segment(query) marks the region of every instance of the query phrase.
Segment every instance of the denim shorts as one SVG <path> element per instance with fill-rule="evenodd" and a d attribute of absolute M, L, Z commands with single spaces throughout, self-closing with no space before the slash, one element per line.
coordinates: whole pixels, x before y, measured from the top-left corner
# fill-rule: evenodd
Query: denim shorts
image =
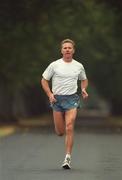
<path fill-rule="evenodd" d="M 57 101 L 55 103 L 51 104 L 52 109 L 55 111 L 65 112 L 66 111 L 74 108 L 78 108 L 80 104 L 80 100 L 79 96 L 75 93 L 76 94 L 68 95 L 55 95 L 55 97 Z"/>

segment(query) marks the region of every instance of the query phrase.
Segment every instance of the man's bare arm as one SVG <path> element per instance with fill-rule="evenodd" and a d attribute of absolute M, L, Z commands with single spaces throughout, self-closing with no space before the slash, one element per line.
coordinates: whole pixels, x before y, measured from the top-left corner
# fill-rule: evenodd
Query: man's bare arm
<path fill-rule="evenodd" d="M 86 80 L 82 80 L 81 83 L 81 89 L 83 98 L 86 99 L 88 96 L 88 94 L 86 90 L 88 86 L 88 79 L 84 79 Z"/>
<path fill-rule="evenodd" d="M 50 103 L 56 102 L 56 99 L 54 97 L 53 93 L 52 93 L 49 85 L 49 81 L 43 78 L 41 80 L 42 89 L 43 88 L 49 99 Z"/>

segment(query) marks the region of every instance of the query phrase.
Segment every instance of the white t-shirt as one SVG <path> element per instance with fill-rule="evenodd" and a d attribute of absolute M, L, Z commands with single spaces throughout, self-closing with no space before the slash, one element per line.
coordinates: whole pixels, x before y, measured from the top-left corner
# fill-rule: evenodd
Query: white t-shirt
<path fill-rule="evenodd" d="M 46 69 L 42 75 L 44 79 L 49 80 L 52 78 L 52 91 L 54 94 L 55 95 L 69 95 L 73 94 L 77 92 L 77 87 L 78 89 L 77 82 L 79 80 L 85 80 L 87 78 L 86 75 L 84 68 L 82 64 L 73 59 L 72 60 L 71 62 L 66 62 L 62 59 L 58 59 L 50 64 Z"/>

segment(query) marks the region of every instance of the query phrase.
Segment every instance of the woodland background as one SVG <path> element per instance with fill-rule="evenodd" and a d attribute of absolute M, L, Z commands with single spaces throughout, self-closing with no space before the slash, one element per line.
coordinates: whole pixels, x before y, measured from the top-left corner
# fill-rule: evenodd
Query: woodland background
<path fill-rule="evenodd" d="M 50 62 L 60 58 L 60 42 L 66 38 L 72 38 L 76 43 L 76 48 L 75 59 L 79 61 L 84 65 L 90 84 L 88 89 L 89 95 L 93 90 L 93 94 L 99 94 L 110 106 L 111 114 L 115 116 L 122 116 L 122 36 L 122 0 L 112 0 L 62 0 L 23 0 L 19 1 L 13 0 L 1 0 L 0 5 L 0 121 L 6 122 L 11 121 L 17 121 L 18 118 L 23 117 L 34 117 L 39 116 L 50 111 L 49 109 L 48 100 L 40 85 L 41 76 L 44 70 Z M 95 104 L 94 100 L 90 106 L 92 109 Z"/>

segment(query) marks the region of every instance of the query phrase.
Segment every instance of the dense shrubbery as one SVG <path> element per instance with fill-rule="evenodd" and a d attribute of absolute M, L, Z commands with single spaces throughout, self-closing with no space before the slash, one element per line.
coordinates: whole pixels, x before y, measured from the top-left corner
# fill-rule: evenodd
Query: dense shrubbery
<path fill-rule="evenodd" d="M 112 104 L 113 110 L 112 108 L 113 113 L 119 114 L 121 113 L 122 99 L 122 85 L 121 81 L 122 63 L 121 59 L 122 57 L 121 45 L 122 39 L 122 29 L 120 25 L 121 13 L 116 13 L 116 9 L 110 8 L 104 4 L 99 4 L 92 0 L 82 1 L 78 1 L 72 0 L 66 1 L 54 0 L 50 2 L 46 1 L 42 2 L 37 0 L 23 0 L 20 2 L 6 1 L 1 2 L 1 15 L 0 20 L 1 24 L 0 33 L 0 42 L 1 46 L 0 51 L 0 72 L 1 86 L 5 85 L 12 97 L 19 91 L 28 87 L 39 84 L 41 74 L 47 65 L 52 61 L 60 57 L 60 41 L 65 38 L 72 38 L 76 43 L 76 51 L 75 58 L 83 63 L 87 72 L 89 80 L 96 86 L 100 94 L 106 98 Z M 1 90 L 1 95 L 6 94 L 3 87 L 4 94 Z M 8 99 L 3 103 L 7 104 Z M 42 97 L 45 94 L 41 94 Z"/>

